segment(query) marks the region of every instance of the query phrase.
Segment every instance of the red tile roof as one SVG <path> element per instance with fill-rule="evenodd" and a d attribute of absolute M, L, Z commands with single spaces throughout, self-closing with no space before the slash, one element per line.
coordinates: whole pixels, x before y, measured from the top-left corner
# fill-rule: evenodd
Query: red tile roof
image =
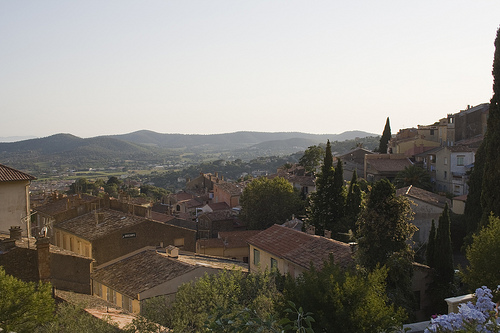
<path fill-rule="evenodd" d="M 27 180 L 34 180 L 37 178 L 26 173 L 20 171 L 1 164 L 0 165 L 0 182 L 18 181 Z"/>
<path fill-rule="evenodd" d="M 333 254 L 334 262 L 343 266 L 347 266 L 353 263 L 352 252 L 349 244 L 319 236 L 306 234 L 306 233 L 278 225 L 273 226 L 250 238 L 248 243 L 262 250 L 296 264 L 304 268 L 308 269 L 311 263 L 317 268 L 322 268 L 324 261 L 329 260 L 329 255 Z"/>

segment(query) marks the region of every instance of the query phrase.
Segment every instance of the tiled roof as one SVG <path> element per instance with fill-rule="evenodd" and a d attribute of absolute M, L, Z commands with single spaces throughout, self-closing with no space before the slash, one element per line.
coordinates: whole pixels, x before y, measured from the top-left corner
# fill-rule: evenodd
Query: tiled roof
<path fill-rule="evenodd" d="M 147 220 L 145 218 L 109 209 L 102 209 L 97 211 L 97 213 L 91 212 L 66 221 L 60 222 L 56 227 L 70 232 L 78 236 L 90 241 L 98 239 L 108 234 L 115 232 L 120 229 L 138 224 Z M 97 214 L 103 213 L 103 222 L 97 224 Z"/>
<path fill-rule="evenodd" d="M 347 266 L 353 262 L 351 249 L 349 245 L 335 240 L 319 236 L 306 234 L 306 233 L 278 225 L 274 225 L 249 239 L 248 243 L 262 250 L 296 264 L 304 268 L 309 268 L 311 261 L 316 268 L 321 268 L 325 260 L 328 260 L 330 253 L 333 255 L 334 262 L 343 266 Z"/>
<path fill-rule="evenodd" d="M 89 203 L 99 201 L 99 197 L 96 197 L 84 194 L 79 195 L 75 193 L 74 195 L 70 195 L 66 197 L 38 207 L 36 209 L 37 211 L 51 216 L 58 213 L 64 212 L 73 207 L 78 206 L 84 203 Z"/>
<path fill-rule="evenodd" d="M 452 199 L 456 201 L 461 201 L 465 202 L 467 199 L 467 194 L 464 194 L 466 195 L 457 196 Z"/>
<path fill-rule="evenodd" d="M 219 239 L 225 242 L 226 248 L 233 248 L 248 247 L 248 242 L 247 244 L 248 239 L 261 232 L 258 230 L 246 230 L 244 231 L 233 231 L 219 232 Z"/>
<path fill-rule="evenodd" d="M 0 165 L 0 182 L 18 181 L 27 180 L 34 180 L 37 178 L 26 173 L 20 171 L 1 164 Z"/>
<path fill-rule="evenodd" d="M 248 270 L 248 265 L 229 259 L 194 254 L 180 253 L 177 259 L 168 257 L 164 252 L 162 253 L 153 249 L 148 249 L 134 255 L 121 259 L 116 262 L 96 270 L 90 277 L 130 297 L 136 297 L 140 293 L 185 274 L 199 267 L 221 269 L 231 269 Z"/>
<path fill-rule="evenodd" d="M 229 205 L 225 202 L 219 202 L 217 203 L 211 203 L 207 205 L 214 211 L 225 210 L 226 210 L 230 209 Z"/>
<path fill-rule="evenodd" d="M 158 253 L 153 249 L 144 251 L 97 270 L 91 274 L 92 278 L 101 283 L 114 289 L 118 292 L 122 293 L 130 297 L 136 298 L 138 294 L 144 291 L 170 280 L 183 275 L 195 269 L 197 267 L 166 256 L 166 255 Z"/>
<path fill-rule="evenodd" d="M 404 187 L 396 190 L 396 195 L 400 196 L 402 195 L 422 201 L 427 203 L 433 205 L 443 208 L 447 202 L 450 206 L 450 200 L 445 197 L 419 188 L 411 185 L 410 186 Z"/>
<path fill-rule="evenodd" d="M 158 221 L 163 223 L 180 227 L 193 230 L 197 230 L 197 226 L 196 222 L 190 219 L 164 214 L 152 211 L 151 214 L 151 219 L 155 221 Z M 185 214 L 189 217 L 191 217 L 191 215 L 189 214 Z"/>
<path fill-rule="evenodd" d="M 474 148 L 470 148 L 469 146 L 461 145 L 457 145 L 453 146 L 448 146 L 447 148 L 452 152 L 474 152 L 478 149 Z"/>
<path fill-rule="evenodd" d="M 372 168 L 380 172 L 398 172 L 403 170 L 408 166 L 412 165 L 411 161 L 406 158 L 404 159 L 368 159 L 367 162 Z"/>
<path fill-rule="evenodd" d="M 215 221 L 230 220 L 235 219 L 237 214 L 234 211 L 230 210 L 217 210 L 219 211 L 208 212 L 200 214 L 200 216 L 202 216 L 207 219 L 211 221 Z"/>
<path fill-rule="evenodd" d="M 217 187 L 221 190 L 228 193 L 233 196 L 238 196 L 242 194 L 244 188 L 241 184 L 237 184 L 226 182 L 220 182 L 213 185 Z"/>

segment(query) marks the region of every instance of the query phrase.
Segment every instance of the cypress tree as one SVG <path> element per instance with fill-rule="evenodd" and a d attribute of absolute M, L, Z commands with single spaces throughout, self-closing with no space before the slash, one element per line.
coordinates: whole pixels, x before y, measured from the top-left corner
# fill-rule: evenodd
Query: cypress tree
<path fill-rule="evenodd" d="M 493 95 L 490 101 L 489 112 L 486 135 L 485 140 L 483 141 L 485 153 L 484 170 L 483 175 L 481 199 L 481 204 L 483 208 L 482 221 L 482 225 L 486 225 L 491 211 L 495 216 L 500 216 L 500 167 L 499 169 L 500 161 L 500 28 L 498 28 L 495 42 L 495 51 L 493 65 Z"/>
<path fill-rule="evenodd" d="M 330 223 L 333 217 L 330 202 L 332 197 L 334 196 L 333 191 L 334 172 L 333 163 L 333 158 L 329 139 L 326 146 L 324 159 L 320 174 L 316 177 L 316 191 L 310 195 L 309 216 L 309 223 L 315 227 L 317 233 L 321 234 Z"/>
<path fill-rule="evenodd" d="M 331 218 L 328 222 L 327 229 L 331 230 L 333 238 L 338 239 L 338 233 L 348 231 L 342 224 L 345 213 L 346 197 L 346 193 L 344 184 L 343 173 L 343 167 L 342 163 L 340 159 L 338 159 L 336 167 L 334 170 L 332 188 L 330 200 L 329 204 L 331 212 Z"/>
<path fill-rule="evenodd" d="M 432 221 L 431 229 L 429 234 L 429 238 L 427 243 L 426 256 L 427 265 L 432 268 L 436 267 L 435 266 L 435 262 L 436 242 L 436 232 L 434 218 Z"/>
<path fill-rule="evenodd" d="M 391 138 L 391 131 L 389 117 L 387 117 L 387 118 L 383 133 L 380 140 L 379 144 L 378 153 L 379 151 L 382 155 L 383 154 L 387 153 L 388 145 L 388 143 Z"/>
<path fill-rule="evenodd" d="M 453 258 L 450 230 L 450 218 L 448 205 L 446 204 L 442 214 L 440 215 L 435 241 L 435 246 L 434 261 L 436 273 L 436 282 L 441 285 L 447 285 L 453 282 L 454 275 Z"/>
<path fill-rule="evenodd" d="M 361 212 L 362 193 L 357 179 L 357 173 L 354 169 L 353 175 L 350 182 L 346 199 L 346 214 L 345 212 L 346 219 L 346 223 L 345 223 L 347 230 L 355 230 L 355 224 Z"/>

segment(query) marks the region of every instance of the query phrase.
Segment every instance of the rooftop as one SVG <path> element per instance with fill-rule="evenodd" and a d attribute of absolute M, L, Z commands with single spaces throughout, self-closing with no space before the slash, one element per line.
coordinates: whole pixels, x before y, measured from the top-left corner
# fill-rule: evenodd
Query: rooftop
<path fill-rule="evenodd" d="M 445 197 L 425 190 L 411 185 L 410 186 L 404 187 L 396 190 L 396 195 L 399 196 L 403 195 L 412 198 L 443 208 L 447 202 L 450 206 L 450 200 Z"/>
<path fill-rule="evenodd" d="M 92 278 L 106 285 L 113 287 L 116 291 L 135 298 L 140 293 L 185 274 L 199 267 L 205 267 L 223 269 L 232 269 L 236 267 L 243 269 L 247 269 L 246 265 L 232 260 L 192 254 L 179 254 L 178 258 L 172 258 L 154 249 L 148 248 L 143 251 L 98 269 L 92 274 Z"/>
<path fill-rule="evenodd" d="M 21 171 L 14 169 L 4 165 L 0 164 L 0 182 L 21 181 L 25 180 L 29 181 L 34 180 L 37 178 Z"/>
<path fill-rule="evenodd" d="M 334 262 L 343 266 L 347 266 L 353 262 L 351 249 L 349 244 L 323 237 L 309 234 L 279 225 L 274 225 L 249 239 L 248 243 L 254 246 L 272 254 L 294 263 L 306 269 L 310 267 L 311 261 L 316 268 L 322 267 L 324 262 L 329 259 L 329 255 L 333 254 Z"/>

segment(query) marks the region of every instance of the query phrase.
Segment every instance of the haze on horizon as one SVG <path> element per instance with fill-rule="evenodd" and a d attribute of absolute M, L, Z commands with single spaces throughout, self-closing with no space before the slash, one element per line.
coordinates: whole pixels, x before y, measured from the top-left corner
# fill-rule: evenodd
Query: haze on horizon
<path fill-rule="evenodd" d="M 495 33 L 499 25 L 500 1 L 432 1 L 406 2 L 393 0 L 383 1 L 245 1 L 137 1 L 125 0 L 75 1 L 0 1 L 0 108 L 1 112 L 0 137 L 19 136 L 47 136 L 58 133 L 69 133 L 82 137 L 127 133 L 143 129 L 163 133 L 211 134 L 241 131 L 326 133 L 335 134 L 356 129 L 380 135 L 389 116 L 393 133 L 402 128 L 428 124 L 473 105 L 489 102 L 492 95 L 492 69 Z"/>

